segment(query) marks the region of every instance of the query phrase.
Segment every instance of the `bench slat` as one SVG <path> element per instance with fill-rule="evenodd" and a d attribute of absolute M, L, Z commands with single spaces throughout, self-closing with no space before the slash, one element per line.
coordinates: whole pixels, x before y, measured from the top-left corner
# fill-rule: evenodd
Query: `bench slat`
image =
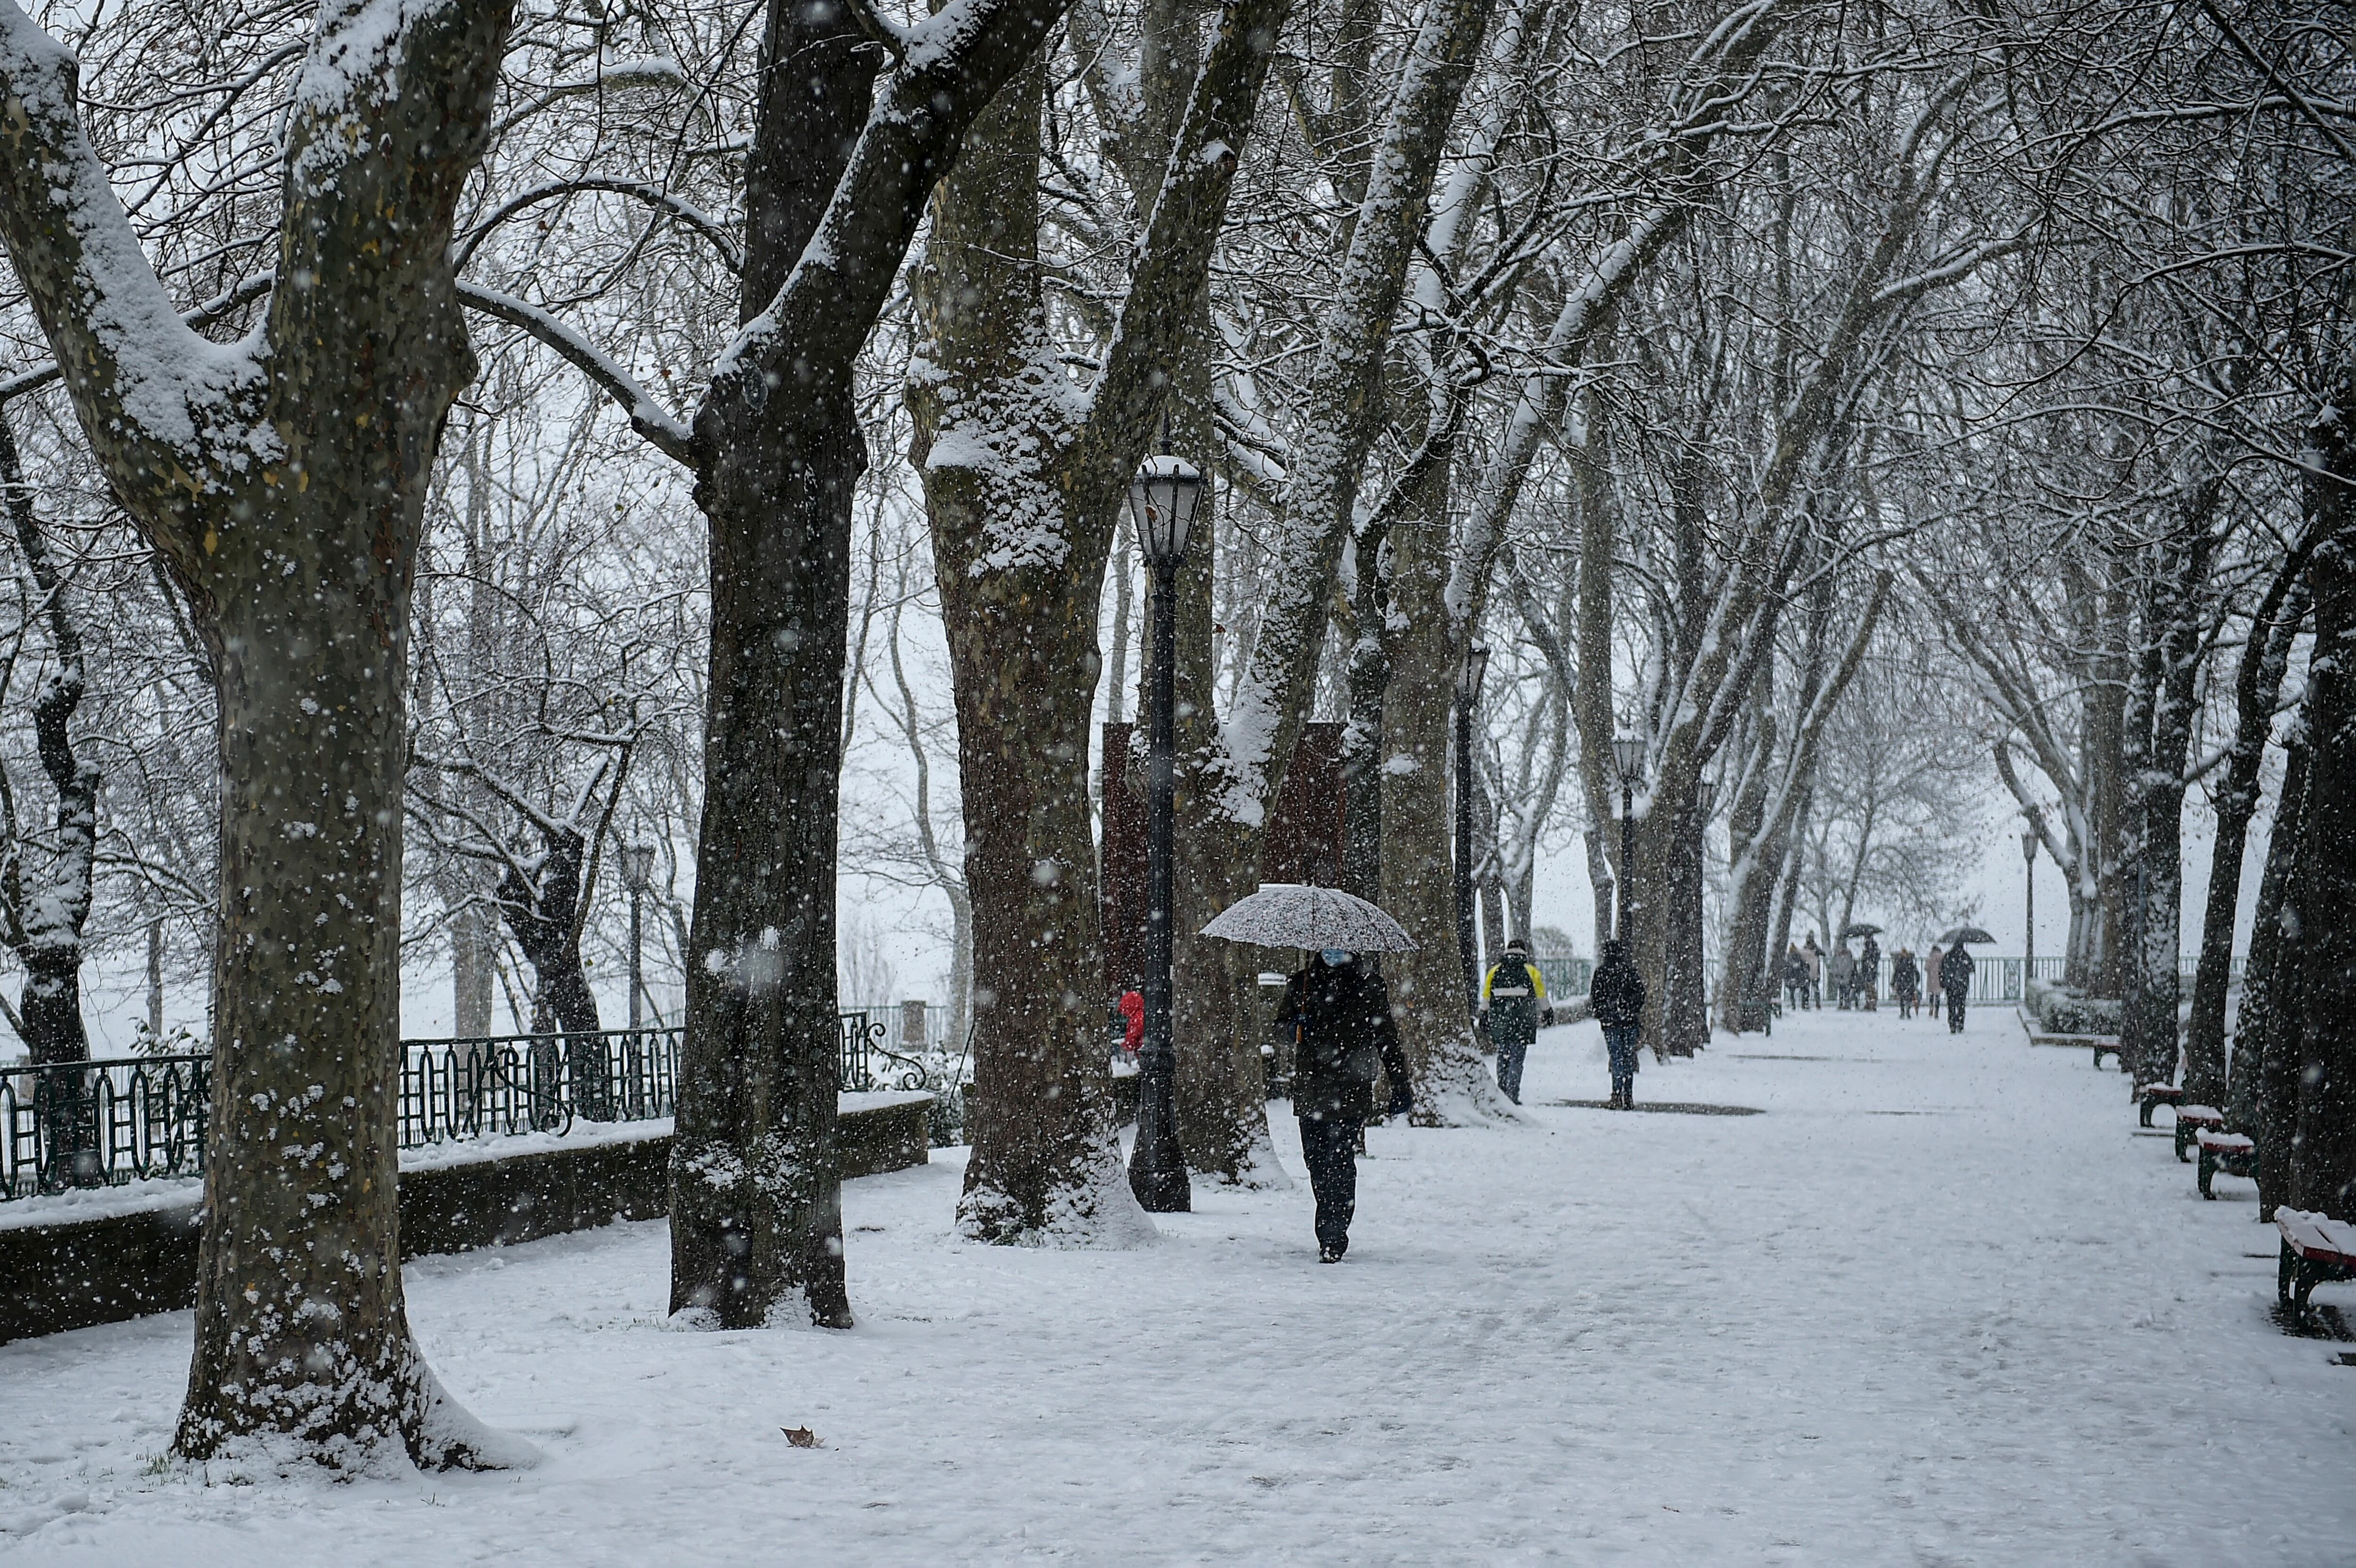
<path fill-rule="evenodd" d="M 2199 1136 L 2199 1145 L 2205 1151 L 2215 1153 L 2242 1153 L 2253 1151 L 2255 1147 L 2254 1140 L 2245 1135 L 2203 1131 Z"/>
<path fill-rule="evenodd" d="M 2356 1269 L 2356 1227 L 2331 1220 L 2328 1216 L 2278 1208 L 2275 1216 L 2279 1232 L 2296 1253 L 2308 1260 Z"/>

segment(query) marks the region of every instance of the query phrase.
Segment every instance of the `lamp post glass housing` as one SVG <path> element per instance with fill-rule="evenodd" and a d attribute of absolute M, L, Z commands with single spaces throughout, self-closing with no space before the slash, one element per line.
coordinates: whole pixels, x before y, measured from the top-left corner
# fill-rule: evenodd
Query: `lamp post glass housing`
<path fill-rule="evenodd" d="M 1144 1016 L 1140 1057 L 1138 1130 L 1130 1168 L 1130 1187 L 1140 1204 L 1150 1212 L 1183 1212 L 1191 1208 L 1190 1186 L 1174 1117 L 1174 1042 L 1172 1014 L 1173 886 L 1175 581 L 1205 480 L 1198 470 L 1176 456 L 1162 454 L 1146 459 L 1132 480 L 1129 499 L 1130 516 L 1153 579 L 1148 790 L 1148 912 L 1141 991 Z"/>
<path fill-rule="evenodd" d="M 1613 915 L 1613 937 L 1626 941 L 1626 918 L 1633 871 L 1633 790 L 1641 778 L 1645 747 L 1643 738 L 1623 736 L 1612 740 L 1612 753 L 1622 787 L 1621 855 Z"/>

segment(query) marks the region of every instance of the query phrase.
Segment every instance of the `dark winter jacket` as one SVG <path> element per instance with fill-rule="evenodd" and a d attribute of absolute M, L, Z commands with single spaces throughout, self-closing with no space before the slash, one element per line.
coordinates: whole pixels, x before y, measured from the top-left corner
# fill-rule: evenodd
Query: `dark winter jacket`
<path fill-rule="evenodd" d="M 1623 944 L 1617 942 L 1606 943 L 1603 959 L 1594 972 L 1590 987 L 1590 1006 L 1597 1021 L 1606 1029 L 1638 1027 L 1647 997 L 1646 984 L 1627 955 Z"/>
<path fill-rule="evenodd" d="M 1321 955 L 1291 977 L 1286 992 L 1285 1013 L 1299 1023 L 1293 1088 L 1295 1115 L 1306 1119 L 1364 1122 L 1372 1114 L 1375 1083 L 1387 1069 L 1403 1087 L 1406 1068 L 1386 983 L 1361 960 L 1329 966 Z"/>
<path fill-rule="evenodd" d="M 1943 989 L 1950 996 L 1965 995 L 1970 990 L 1976 962 L 1968 952 L 1960 944 L 1943 956 L 1940 977 Z"/>
<path fill-rule="evenodd" d="M 1912 954 L 1901 952 L 1891 958 L 1890 965 L 1890 985 L 1892 993 L 1895 997 L 1911 998 L 1919 994 L 1921 976 L 1917 963 Z"/>

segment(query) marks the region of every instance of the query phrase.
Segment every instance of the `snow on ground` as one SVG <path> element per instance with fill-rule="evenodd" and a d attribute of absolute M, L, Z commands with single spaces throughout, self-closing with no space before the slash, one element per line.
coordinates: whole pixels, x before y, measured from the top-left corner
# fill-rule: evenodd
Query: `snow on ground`
<path fill-rule="evenodd" d="M 525 1472 L 333 1484 L 309 1478 L 228 1485 L 161 1471 L 191 1332 L 187 1313 L 0 1348 L 0 1559 L 50 1563 L 458 1564 L 1099 1562 L 2049 1563 L 2347 1563 L 2356 1550 L 2356 1369 L 2270 1325 L 2275 1238 L 2234 1179 L 2205 1205 L 2163 1137 L 2136 1133 L 2123 1079 L 2075 1051 L 2029 1047 L 2013 1018 L 1987 1009 L 1955 1043 L 1940 1022 L 1816 1013 L 1641 1074 L 1639 1098 L 1753 1105 L 1759 1116 L 1617 1114 L 1539 1104 L 1607 1092 L 1594 1027 L 1549 1031 L 1531 1058 L 1526 1125 L 1491 1131 L 1375 1130 L 1349 1260 L 1314 1263 L 1307 1193 L 1205 1194 L 1143 1252 L 1067 1253 L 971 1247 L 950 1239 L 958 1161 L 853 1183 L 846 1192 L 857 1331 L 683 1332 L 664 1325 L 666 1232 L 653 1221 L 411 1265 L 415 1330 L 444 1382 L 484 1421 L 530 1435 L 543 1459 Z M 1297 1177 L 1298 1143 L 1280 1122 L 1278 1146 Z M 780 1429 L 803 1425 L 823 1446 L 791 1447 Z"/>

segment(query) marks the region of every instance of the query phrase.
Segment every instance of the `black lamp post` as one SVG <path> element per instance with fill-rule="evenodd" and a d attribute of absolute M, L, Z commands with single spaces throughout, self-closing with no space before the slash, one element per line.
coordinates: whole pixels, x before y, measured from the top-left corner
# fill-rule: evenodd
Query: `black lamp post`
<path fill-rule="evenodd" d="M 1642 779 L 1645 745 L 1642 737 L 1625 736 L 1613 739 L 1612 752 L 1622 791 L 1622 812 L 1621 855 L 1615 901 L 1612 934 L 1615 939 L 1627 940 L 1626 920 L 1633 873 L 1633 790 Z"/>
<path fill-rule="evenodd" d="M 1130 1187 L 1141 1205 L 1150 1212 L 1184 1212 L 1191 1208 L 1190 1183 L 1174 1122 L 1175 1055 L 1172 1012 L 1174 781 L 1175 577 L 1204 482 L 1200 472 L 1178 457 L 1165 454 L 1148 458 L 1131 481 L 1129 508 L 1153 581 L 1149 762 L 1148 910 L 1141 997 L 1144 1008 L 1137 1133 L 1130 1168 Z"/>
<path fill-rule="evenodd" d="M 1484 645 L 1475 643 L 1467 645 L 1458 678 L 1455 736 L 1456 768 L 1455 890 L 1458 934 L 1469 1009 L 1476 1014 L 1480 1006 L 1479 957 L 1475 926 L 1472 872 L 1473 837 L 1472 786 L 1475 775 L 1472 746 L 1472 720 L 1490 654 Z"/>
<path fill-rule="evenodd" d="M 2026 988 L 2033 969 L 2034 927 L 2034 868 L 2040 843 L 2039 832 L 2032 827 L 2024 830 L 2021 837 L 2025 865 L 2024 889 L 2025 894 L 2025 928 L 2021 997 L 2026 997 Z"/>
<path fill-rule="evenodd" d="M 643 923 L 643 900 L 649 888 L 657 850 L 654 844 L 641 840 L 623 846 L 619 857 L 625 882 L 630 896 L 630 928 L 627 1009 L 628 1031 L 625 1045 L 625 1096 L 632 1115 L 643 1115 L 644 1061 L 641 1033 Z"/>

